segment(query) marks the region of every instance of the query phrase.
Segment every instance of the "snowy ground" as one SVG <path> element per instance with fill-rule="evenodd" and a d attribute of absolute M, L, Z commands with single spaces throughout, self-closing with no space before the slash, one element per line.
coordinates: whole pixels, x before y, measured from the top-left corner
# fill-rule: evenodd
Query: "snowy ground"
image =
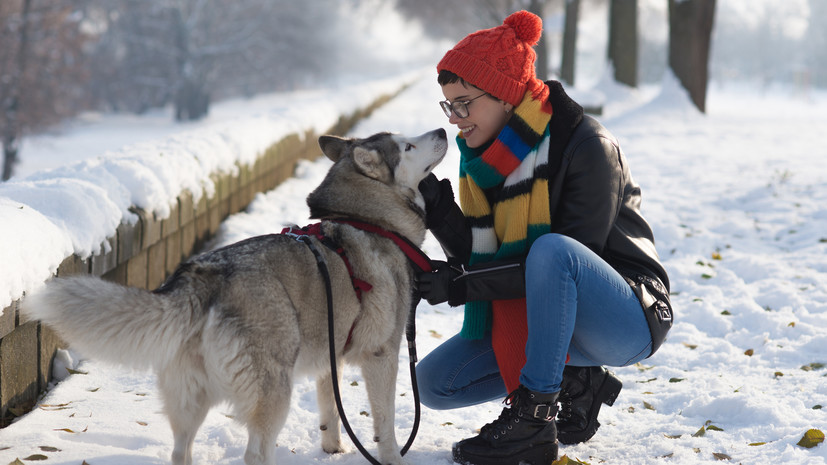
<path fill-rule="evenodd" d="M 655 229 L 658 249 L 671 276 L 677 323 L 659 353 L 635 366 L 614 369 L 625 385 L 614 407 L 602 409 L 600 432 L 586 444 L 561 447 L 560 453 L 593 464 L 656 464 L 743 463 L 827 464 L 827 443 L 808 450 L 795 445 L 809 428 L 827 429 L 827 377 L 827 219 L 827 151 L 822 142 L 827 114 L 827 94 L 817 92 L 804 97 L 786 89 L 711 88 L 706 117 L 696 113 L 673 83 L 667 81 L 660 92 L 632 92 L 602 83 L 607 105 L 603 122 L 618 136 L 644 194 L 643 211 Z M 0 432 L 0 464 L 40 454 L 50 464 L 133 465 L 168 463 L 173 441 L 151 375 L 128 372 L 85 360 L 76 369 L 83 373 L 71 376 L 43 399 L 38 409 Z M 295 177 L 275 190 L 258 196 L 249 209 L 225 222 L 217 245 L 232 242 L 247 236 L 280 230 L 284 223 L 308 223 L 304 197 L 319 182 L 330 163 L 325 160 L 301 165 Z M 452 412 L 423 409 L 419 434 L 407 457 L 411 464 L 450 464 L 450 445 L 496 417 L 502 405 L 495 402 Z M 320 449 L 313 382 L 299 380 L 287 424 L 278 438 L 277 462 L 281 464 L 364 464 L 358 452 L 328 457 Z M 359 137 L 386 130 L 416 135 L 441 125 L 454 134 L 435 102 L 443 98 L 430 76 L 401 95 L 352 131 Z M 200 464 L 241 465 L 247 435 L 223 407 L 212 410 L 196 439 L 194 458 Z M 460 329 L 461 311 L 442 305 L 433 307 L 423 302 L 418 309 L 418 349 L 422 356 Z M 356 432 L 372 451 L 370 419 L 359 412 L 368 411 L 361 374 L 348 368 L 344 373 L 343 398 Z M 406 356 L 401 356 L 397 392 L 398 439 L 404 444 L 414 416 Z M 458 154 L 453 144 L 446 159 L 435 171 L 441 177 L 456 178 Z M 430 236 L 423 249 L 436 258 L 442 254 Z"/>

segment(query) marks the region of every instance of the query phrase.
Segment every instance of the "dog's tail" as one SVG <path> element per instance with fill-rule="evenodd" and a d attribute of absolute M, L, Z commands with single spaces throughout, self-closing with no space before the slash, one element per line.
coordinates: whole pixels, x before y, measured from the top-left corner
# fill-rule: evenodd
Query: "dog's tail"
<path fill-rule="evenodd" d="M 193 316 L 198 310 L 189 305 L 175 305 L 171 297 L 137 288 L 127 287 L 92 276 L 82 275 L 49 280 L 45 287 L 26 297 L 21 304 L 21 312 L 29 318 L 39 320 L 56 331 L 70 347 L 79 351 L 82 355 L 130 367 L 143 369 L 165 365 L 176 353 L 182 345 L 198 328 L 193 327 Z"/>

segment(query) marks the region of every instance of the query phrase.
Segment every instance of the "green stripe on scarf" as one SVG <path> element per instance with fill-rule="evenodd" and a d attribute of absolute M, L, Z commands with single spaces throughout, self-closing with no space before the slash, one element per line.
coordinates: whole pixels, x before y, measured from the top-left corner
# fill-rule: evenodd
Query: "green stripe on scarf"
<path fill-rule="evenodd" d="M 468 147 L 459 135 L 457 141 L 461 154 L 460 177 L 460 202 L 466 216 L 475 220 L 473 224 L 494 225 L 490 227 L 475 227 L 470 264 L 488 262 L 494 260 L 524 256 L 536 238 L 550 231 L 547 189 L 534 189 L 537 183 L 548 183 L 548 124 L 552 115 L 552 107 L 546 102 L 533 101 L 530 91 L 515 109 L 506 126 L 495 141 L 482 153 Z M 472 301 L 466 303 L 463 327 L 460 334 L 467 339 L 481 339 L 492 326 L 491 301 Z M 502 183 L 506 186 L 493 205 L 489 204 L 483 190 Z M 494 210 L 508 220 L 498 231 L 492 217 Z M 532 189 L 506 189 L 525 182 L 532 182 Z M 535 198 L 531 193 L 536 191 L 542 198 Z M 533 218 L 535 222 L 529 224 L 529 218 Z"/>

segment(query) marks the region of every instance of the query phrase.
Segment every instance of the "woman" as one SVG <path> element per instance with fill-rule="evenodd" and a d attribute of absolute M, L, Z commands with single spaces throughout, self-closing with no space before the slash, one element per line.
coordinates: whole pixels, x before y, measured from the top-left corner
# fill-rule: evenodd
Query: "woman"
<path fill-rule="evenodd" d="M 459 42 L 438 64 L 438 80 L 446 100 L 439 104 L 461 133 L 456 137 L 461 155 L 459 186 L 460 209 L 454 202 L 450 182 L 430 176 L 419 187 L 426 200 L 427 225 L 445 250 L 448 262 L 435 262 L 435 272 L 419 275 L 419 292 L 432 304 L 466 305 L 462 331 L 433 351 L 417 365 L 423 404 L 436 409 L 460 408 L 504 397 L 506 405 L 498 419 L 482 427 L 478 435 L 453 445 L 454 461 L 469 464 L 548 464 L 557 458 L 557 444 L 587 441 L 598 429 L 597 417 L 601 402 L 611 405 L 621 389 L 621 382 L 601 365 L 626 366 L 650 356 L 658 348 L 672 324 L 667 275 L 658 258 L 651 229 L 640 213 L 640 189 L 631 176 L 627 162 L 613 136 L 566 95 L 558 81 L 541 82 L 534 74 L 534 48 L 542 31 L 541 18 L 522 10 L 509 16 L 501 26 L 476 32 Z"/>

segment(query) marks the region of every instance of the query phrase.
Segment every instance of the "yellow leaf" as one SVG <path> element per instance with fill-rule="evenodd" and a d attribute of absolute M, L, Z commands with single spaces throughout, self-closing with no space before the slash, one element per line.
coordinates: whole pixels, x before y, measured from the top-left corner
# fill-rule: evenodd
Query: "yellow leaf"
<path fill-rule="evenodd" d="M 721 260 L 722 258 L 721 254 L 717 252 L 713 252 L 711 257 L 715 260 Z"/>
<path fill-rule="evenodd" d="M 434 330 L 429 330 L 430 335 L 433 337 L 438 339 L 442 338 L 442 335 L 436 331 Z"/>
<path fill-rule="evenodd" d="M 697 348 L 698 346 L 695 344 L 691 344 L 684 342 L 683 345 L 691 350 L 693 350 Z"/>
<path fill-rule="evenodd" d="M 801 439 L 797 444 L 798 445 L 805 448 L 811 448 L 815 447 L 824 442 L 825 436 L 823 432 L 817 429 L 810 429 L 805 433 Z"/>
<path fill-rule="evenodd" d="M 656 409 L 655 407 L 648 403 L 649 402 L 644 401 L 643 404 L 646 409 L 655 411 Z"/>
<path fill-rule="evenodd" d="M 745 355 L 750 356 L 754 355 L 754 350 L 752 349 L 747 349 L 744 353 Z"/>
<path fill-rule="evenodd" d="M 750 443 L 747 445 L 752 446 L 759 446 L 764 445 L 767 443 L 765 442 L 753 442 L 755 443 Z"/>
<path fill-rule="evenodd" d="M 22 461 L 21 462 L 19 458 L 16 458 L 16 459 L 8 464 L 9 465 L 24 465 Z"/>
<path fill-rule="evenodd" d="M 706 430 L 704 426 L 702 426 L 697 432 L 692 435 L 692 437 L 702 437 L 706 434 Z"/>
<path fill-rule="evenodd" d="M 565 455 L 552 462 L 552 465 L 591 465 L 587 462 L 583 462 L 578 459 L 573 459 L 569 457 Z"/>

